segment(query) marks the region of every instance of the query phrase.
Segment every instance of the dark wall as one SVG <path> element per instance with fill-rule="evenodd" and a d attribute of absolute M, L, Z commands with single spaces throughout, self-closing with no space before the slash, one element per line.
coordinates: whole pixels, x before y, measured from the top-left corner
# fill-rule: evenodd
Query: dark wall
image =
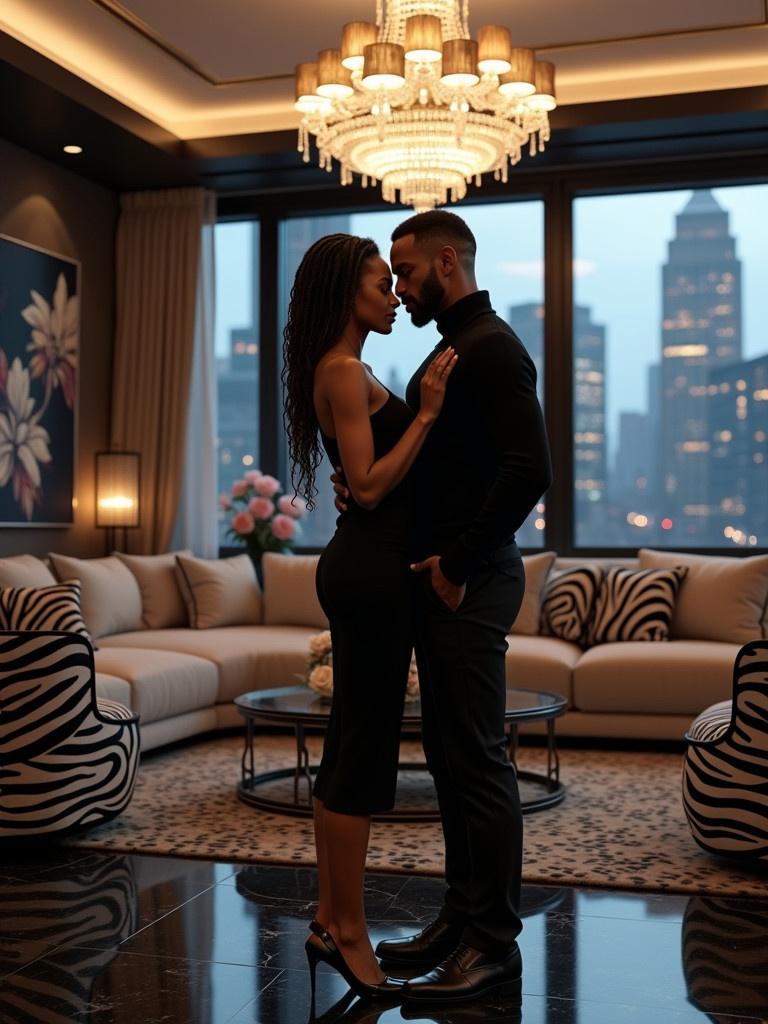
<path fill-rule="evenodd" d="M 105 550 L 104 532 L 94 527 L 94 451 L 108 447 L 115 298 L 114 256 L 118 201 L 117 194 L 0 139 L 0 233 L 81 261 L 80 373 L 77 418 L 77 441 L 74 524 L 68 528 L 0 527 L 0 556 L 21 553 L 42 555 L 54 550 L 83 557 L 101 556 Z"/>

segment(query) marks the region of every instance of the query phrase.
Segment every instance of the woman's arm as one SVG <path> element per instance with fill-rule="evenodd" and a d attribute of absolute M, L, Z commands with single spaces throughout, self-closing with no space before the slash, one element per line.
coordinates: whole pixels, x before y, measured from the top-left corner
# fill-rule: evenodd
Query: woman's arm
<path fill-rule="evenodd" d="M 356 359 L 334 359 L 322 369 L 321 389 L 332 413 L 337 442 L 348 487 L 356 503 L 366 509 L 374 509 L 403 479 L 413 464 L 442 406 L 446 382 L 457 358 L 450 348 L 433 360 L 422 382 L 422 405 L 420 411 L 393 448 L 379 460 L 374 459 L 374 447 L 369 410 L 369 381 L 364 366 Z"/>

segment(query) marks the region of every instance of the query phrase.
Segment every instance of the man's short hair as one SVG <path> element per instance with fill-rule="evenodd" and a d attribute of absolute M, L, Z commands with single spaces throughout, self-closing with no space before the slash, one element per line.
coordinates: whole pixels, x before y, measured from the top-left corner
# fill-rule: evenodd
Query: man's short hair
<path fill-rule="evenodd" d="M 394 242 L 403 237 L 413 234 L 418 245 L 435 250 L 443 245 L 450 245 L 455 248 L 462 263 L 469 269 L 473 268 L 477 247 L 475 237 L 465 221 L 456 214 L 443 210 L 434 210 L 418 214 L 407 219 L 396 227 L 391 236 L 391 241 Z"/>

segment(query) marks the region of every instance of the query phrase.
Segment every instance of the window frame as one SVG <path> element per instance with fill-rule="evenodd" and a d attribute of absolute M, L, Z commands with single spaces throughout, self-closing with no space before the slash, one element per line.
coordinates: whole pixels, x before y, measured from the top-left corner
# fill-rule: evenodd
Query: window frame
<path fill-rule="evenodd" d="M 454 209 L 499 202 L 542 200 L 544 207 L 544 406 L 555 478 L 546 496 L 547 509 L 543 548 L 555 550 L 561 557 L 598 558 L 635 557 L 639 547 L 610 547 L 576 546 L 573 485 L 573 389 L 572 385 L 573 323 L 573 205 L 576 198 L 671 190 L 723 187 L 768 183 L 763 153 L 744 154 L 735 170 L 733 157 L 663 158 L 640 164 L 625 159 L 606 166 L 602 164 L 573 164 L 548 166 L 545 158 L 536 168 L 513 168 L 507 185 L 489 180 Z M 278 475 L 286 439 L 280 425 L 279 254 L 279 223 L 286 219 L 343 212 L 347 213 L 389 211 L 393 208 L 370 189 L 363 202 L 358 188 L 343 188 L 334 182 L 326 187 L 218 196 L 218 219 L 222 221 L 256 219 L 260 222 L 260 292 L 258 332 L 261 360 L 259 411 L 261 445 L 260 466 L 266 472 Z M 746 548 L 677 547 L 668 549 L 738 558 L 768 553 L 767 545 Z M 296 546 L 297 553 L 317 553 L 321 548 Z M 222 546 L 221 554 L 242 550 Z"/>

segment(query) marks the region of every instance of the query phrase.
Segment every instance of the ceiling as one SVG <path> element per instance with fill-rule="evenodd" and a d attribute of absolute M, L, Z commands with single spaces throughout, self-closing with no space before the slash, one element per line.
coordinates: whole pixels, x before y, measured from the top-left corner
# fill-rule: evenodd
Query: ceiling
<path fill-rule="evenodd" d="M 206 139 L 280 131 L 298 125 L 293 103 L 293 66 L 313 58 L 318 49 L 337 46 L 342 25 L 349 20 L 374 20 L 375 0 L 285 0 L 281 3 L 253 0 L 1 0 L 0 30 L 136 113 L 179 140 Z M 539 57 L 556 62 L 559 101 L 567 105 L 768 85 L 768 0 L 645 0 L 641 2 L 606 0 L 470 0 L 470 27 L 494 22 L 510 27 L 514 44 L 535 47 Z"/>

